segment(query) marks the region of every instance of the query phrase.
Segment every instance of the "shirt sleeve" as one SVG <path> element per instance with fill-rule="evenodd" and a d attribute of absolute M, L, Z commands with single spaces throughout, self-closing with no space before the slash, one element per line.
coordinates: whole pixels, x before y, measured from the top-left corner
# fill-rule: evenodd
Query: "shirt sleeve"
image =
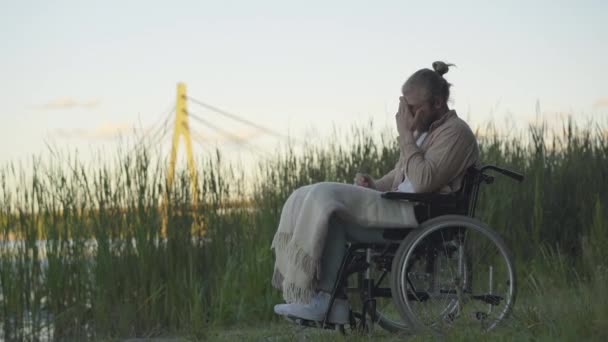
<path fill-rule="evenodd" d="M 407 142 L 400 142 L 401 152 L 404 163 L 404 172 L 407 176 L 416 192 L 421 193 L 438 191 L 456 177 L 468 167 L 468 161 L 472 159 L 477 146 L 475 137 L 470 131 L 458 125 L 453 125 L 441 129 L 431 146 L 425 151 L 419 148 L 415 143 Z"/>
<path fill-rule="evenodd" d="M 382 192 L 391 191 L 392 185 L 394 181 L 395 175 L 397 172 L 397 167 L 395 167 L 395 168 L 379 179 L 378 179 L 374 181 L 375 185 L 375 189 Z"/>

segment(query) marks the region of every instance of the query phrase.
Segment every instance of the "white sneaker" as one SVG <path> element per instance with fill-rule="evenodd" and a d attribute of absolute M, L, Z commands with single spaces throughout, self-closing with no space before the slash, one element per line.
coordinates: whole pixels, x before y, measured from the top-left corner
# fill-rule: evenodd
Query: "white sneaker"
<path fill-rule="evenodd" d="M 278 315 L 290 316 L 313 321 L 323 321 L 330 302 L 331 294 L 324 292 L 318 292 L 317 294 L 313 295 L 309 304 L 281 304 L 275 305 L 274 310 Z M 349 321 L 349 309 L 348 300 L 335 298 L 328 320 L 330 323 L 339 324 L 347 324 Z"/>

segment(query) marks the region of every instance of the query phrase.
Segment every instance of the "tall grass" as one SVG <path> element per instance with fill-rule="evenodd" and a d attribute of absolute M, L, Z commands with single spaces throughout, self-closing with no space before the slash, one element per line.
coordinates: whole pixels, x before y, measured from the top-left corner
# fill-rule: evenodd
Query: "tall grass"
<path fill-rule="evenodd" d="M 280 294 L 271 288 L 270 279 L 274 258 L 269 248 L 285 198 L 298 186 L 325 180 L 351 183 L 355 172 L 362 171 L 381 176 L 393 166 L 398 156 L 398 146 L 386 135 L 375 135 L 373 127 L 364 126 L 351 130 L 345 143 L 330 139 L 305 146 L 298 154 L 290 146 L 258 165 L 255 179 L 246 178 L 240 168 L 224 163 L 219 153 L 202 159 L 199 166 L 199 208 L 193 213 L 189 179 L 184 172 L 179 173 L 173 188 L 166 187 L 164 161 L 149 150 L 121 154 L 111 162 L 96 166 L 86 165 L 73 156 L 66 156 L 62 161 L 34 159 L 32 172 L 10 163 L 0 170 L 0 319 L 3 339 L 81 339 L 154 336 L 171 332 L 202 339 L 211 326 L 273 320 L 272 305 L 280 301 Z M 483 189 L 477 215 L 499 231 L 513 249 L 525 288 L 523 295 L 538 299 L 543 292 L 560 291 L 589 283 L 600 288 L 605 277 L 608 236 L 608 144 L 605 133 L 590 126 L 579 128 L 567 122 L 564 131 L 549 138 L 544 126 L 530 127 L 528 132 L 502 137 L 496 133 L 480 138 L 483 161 L 523 172 L 527 178 L 521 186 L 499 176 L 493 185 Z M 522 321 L 534 321 L 534 310 L 522 303 Z M 191 229 L 192 221 L 201 216 L 206 235 Z M 234 207 L 229 204 L 249 196 L 254 207 Z M 167 234 L 162 234 L 162 213 L 168 217 Z M 604 320 L 608 319 L 608 313 L 598 308 Z"/>

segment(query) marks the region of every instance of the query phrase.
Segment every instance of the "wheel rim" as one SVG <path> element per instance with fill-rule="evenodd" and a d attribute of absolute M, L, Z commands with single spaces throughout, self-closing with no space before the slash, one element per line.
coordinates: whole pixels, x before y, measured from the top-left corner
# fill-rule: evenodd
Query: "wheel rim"
<path fill-rule="evenodd" d="M 424 229 L 411 242 L 397 276 L 400 278 L 400 297 L 398 301 L 403 302 L 406 315 L 416 326 L 438 330 L 454 325 L 477 325 L 484 331 L 492 329 L 509 314 L 515 297 L 515 273 L 506 247 L 498 235 L 482 224 L 471 219 L 459 218 L 436 223 Z M 439 272 L 435 266 L 429 272 L 429 261 L 424 259 L 430 255 L 439 262 Z"/>

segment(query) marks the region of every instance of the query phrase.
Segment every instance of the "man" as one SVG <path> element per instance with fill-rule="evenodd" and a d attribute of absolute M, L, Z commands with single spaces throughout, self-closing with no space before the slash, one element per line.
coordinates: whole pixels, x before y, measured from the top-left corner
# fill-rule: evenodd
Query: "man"
<path fill-rule="evenodd" d="M 273 285 L 282 290 L 288 304 L 275 305 L 275 313 L 317 321 L 322 320 L 329 304 L 330 297 L 342 259 L 346 252 L 346 242 L 358 242 L 379 243 L 386 242 L 382 236 L 382 230 L 371 227 L 387 227 L 401 221 L 403 227 L 416 227 L 420 219 L 416 217 L 411 203 L 391 203 L 380 198 L 381 192 L 390 191 L 419 192 L 451 192 L 459 190 L 466 170 L 478 161 L 479 151 L 475 136 L 469 127 L 447 104 L 450 93 L 450 85 L 443 76 L 449 69 L 450 64 L 435 62 L 432 69 L 422 69 L 410 76 L 403 86 L 396 121 L 400 151 L 400 157 L 394 169 L 376 181 L 370 175 L 357 174 L 355 184 L 368 190 L 357 190 L 335 183 L 320 183 L 295 190 L 286 203 L 279 227 L 272 245 L 277 255 Z M 346 299 L 337 299 L 334 304 L 329 320 L 334 323 L 343 324 L 348 322 L 348 303 Z M 322 217 L 312 222 L 292 219 L 305 217 L 315 215 Z M 318 247 L 322 245 L 322 254 L 318 255 Z"/>

